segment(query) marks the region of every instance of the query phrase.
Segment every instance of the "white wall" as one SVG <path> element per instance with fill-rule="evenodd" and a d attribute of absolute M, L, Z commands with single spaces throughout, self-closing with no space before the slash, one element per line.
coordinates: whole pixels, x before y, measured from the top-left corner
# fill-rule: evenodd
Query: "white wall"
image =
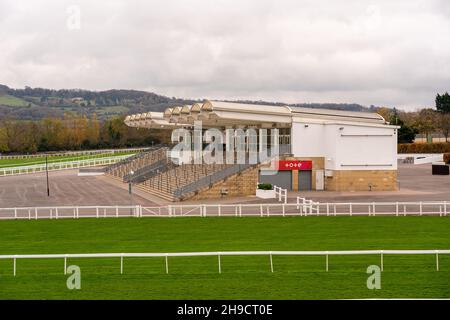
<path fill-rule="evenodd" d="M 294 122 L 292 126 L 292 153 L 297 157 L 325 157 L 325 169 L 330 170 L 397 170 L 397 139 L 396 130 L 391 127 L 375 127 L 346 124 L 335 124 L 299 122 Z"/>

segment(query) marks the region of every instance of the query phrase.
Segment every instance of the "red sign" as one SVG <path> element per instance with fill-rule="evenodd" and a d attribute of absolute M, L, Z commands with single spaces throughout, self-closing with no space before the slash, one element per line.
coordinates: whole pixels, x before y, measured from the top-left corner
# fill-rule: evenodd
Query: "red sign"
<path fill-rule="evenodd" d="M 278 170 L 312 170 L 312 161 L 308 160 L 282 160 L 278 161 Z"/>

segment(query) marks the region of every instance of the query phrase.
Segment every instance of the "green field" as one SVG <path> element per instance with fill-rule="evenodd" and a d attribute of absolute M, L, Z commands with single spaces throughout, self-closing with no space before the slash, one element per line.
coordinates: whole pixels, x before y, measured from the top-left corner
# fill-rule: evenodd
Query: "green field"
<path fill-rule="evenodd" d="M 2 105 L 14 107 L 23 107 L 28 106 L 29 103 L 28 102 L 24 100 L 13 96 L 7 95 L 0 95 L 0 105 Z"/>
<path fill-rule="evenodd" d="M 64 156 L 48 156 L 48 163 L 55 163 L 64 162 L 85 160 L 125 155 L 131 155 L 135 154 L 135 151 L 131 151 L 127 152 L 126 151 L 122 152 L 110 153 L 105 153 L 90 155 L 80 155 L 76 156 L 72 155 Z M 0 168 L 5 168 L 23 166 L 34 165 L 45 164 L 45 157 L 30 157 L 32 158 L 16 159 L 0 159 Z"/>
<path fill-rule="evenodd" d="M 82 270 L 81 290 L 67 290 L 62 260 L 17 260 L 17 277 L 12 276 L 12 260 L 0 260 L 0 299 L 239 299 L 318 299 L 341 298 L 450 298 L 450 256 L 440 255 L 440 272 L 435 271 L 435 255 L 391 256 L 385 255 L 381 290 L 368 290 L 366 268 L 373 263 L 379 265 L 379 256 L 331 256 L 329 262 L 330 271 L 326 273 L 324 257 L 273 257 L 274 273 L 270 272 L 269 258 L 265 256 L 222 257 L 222 274 L 218 274 L 216 257 L 169 257 L 169 274 L 165 274 L 164 258 L 126 258 L 124 262 L 124 274 L 120 276 L 120 260 L 107 258 L 69 259 L 68 265 L 77 264 Z M 140 252 L 227 251 L 234 250 L 351 250 L 374 249 L 450 249 L 450 219 L 439 217 L 324 217 L 248 218 L 119 218 L 66 220 L 0 221 L 0 234 L 1 254 Z"/>

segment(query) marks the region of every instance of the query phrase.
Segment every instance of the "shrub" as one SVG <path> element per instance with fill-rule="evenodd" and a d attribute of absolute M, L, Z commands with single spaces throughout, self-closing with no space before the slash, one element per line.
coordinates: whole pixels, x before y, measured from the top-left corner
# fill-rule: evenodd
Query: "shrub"
<path fill-rule="evenodd" d="M 445 163 L 450 164 L 450 153 L 444 153 L 443 158 L 443 159 Z"/>
<path fill-rule="evenodd" d="M 403 144 L 398 144 L 398 153 L 445 153 L 450 152 L 450 143 L 407 143 Z"/>
<path fill-rule="evenodd" d="M 268 183 L 260 183 L 262 184 L 258 184 L 258 189 L 265 190 L 272 190 L 273 188 L 272 184 Z"/>

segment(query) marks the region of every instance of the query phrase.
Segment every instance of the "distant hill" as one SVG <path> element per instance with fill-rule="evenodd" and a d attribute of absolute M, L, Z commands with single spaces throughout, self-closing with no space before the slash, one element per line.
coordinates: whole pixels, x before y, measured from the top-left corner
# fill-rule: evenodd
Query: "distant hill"
<path fill-rule="evenodd" d="M 133 90 L 119 90 L 93 91 L 77 89 L 68 89 L 56 90 L 50 89 L 25 87 L 24 89 L 14 89 L 0 84 L 0 118 L 12 118 L 26 120 L 36 120 L 51 116 L 61 117 L 65 112 L 90 115 L 96 113 L 98 118 L 104 120 L 112 116 L 151 111 L 163 111 L 165 108 L 177 105 L 191 104 L 199 101 L 164 96 L 149 92 Z M 290 104 L 290 105 L 306 107 L 358 111 L 369 111 L 369 108 L 356 104 L 337 104 L 331 103 L 321 104 L 317 103 L 305 104 Z M 256 104 L 287 105 L 280 102 L 252 101 L 234 101 Z"/>

